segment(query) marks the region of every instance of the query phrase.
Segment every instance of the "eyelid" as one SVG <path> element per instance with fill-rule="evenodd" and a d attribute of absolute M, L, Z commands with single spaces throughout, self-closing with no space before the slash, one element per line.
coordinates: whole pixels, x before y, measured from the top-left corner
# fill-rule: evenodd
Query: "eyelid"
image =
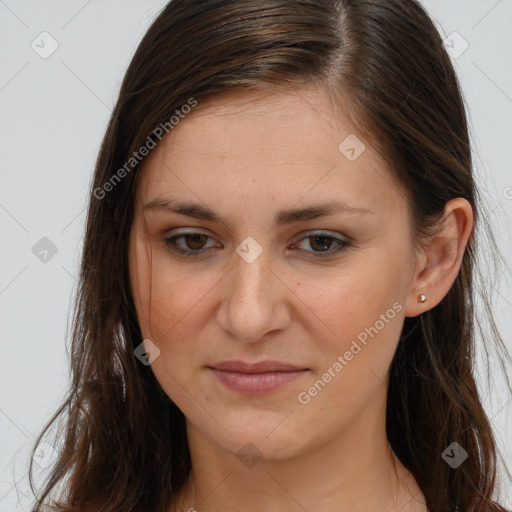
<path fill-rule="evenodd" d="M 337 232 L 329 230 L 321 229 L 315 229 L 302 232 L 298 234 L 296 240 L 300 241 L 311 236 L 326 236 L 339 239 L 343 241 L 351 242 L 352 240 L 347 235 Z M 186 235 L 201 234 L 209 237 L 215 239 L 209 232 L 205 232 L 200 229 L 202 228 L 193 227 L 188 228 L 176 228 L 176 233 L 174 229 L 169 232 L 173 234 L 166 234 L 165 237 L 169 238 L 180 235 Z"/>
<path fill-rule="evenodd" d="M 180 228 L 184 230 L 182 231 L 174 232 L 174 230 L 170 233 L 164 235 L 163 239 L 164 243 L 168 246 L 175 239 L 179 239 L 183 238 L 187 236 L 198 235 L 204 236 L 208 239 L 219 243 L 211 234 L 203 232 L 194 227 L 195 228 Z M 205 249 L 200 249 L 195 251 L 182 249 L 178 247 L 174 247 L 170 250 L 180 253 L 184 254 L 186 253 L 192 255 L 197 254 L 195 255 L 203 254 L 205 250 L 214 248 L 212 247 L 208 247 Z"/>
<path fill-rule="evenodd" d="M 353 241 L 347 236 L 337 232 L 333 232 L 329 230 L 317 229 L 319 230 L 313 230 L 302 232 L 296 242 L 293 243 L 292 246 L 314 236 L 328 238 L 332 239 L 337 246 L 337 248 L 324 251 L 303 251 L 310 254 L 312 258 L 319 259 L 324 258 L 335 257 L 352 245 Z"/>
<path fill-rule="evenodd" d="M 315 230 L 309 230 L 302 232 L 298 235 L 301 238 L 298 238 L 299 241 L 306 238 L 313 236 L 323 236 L 335 238 L 340 240 L 349 242 L 351 238 L 341 233 L 329 230 L 323 229 L 317 229 Z"/>
<path fill-rule="evenodd" d="M 304 231 L 298 235 L 295 242 L 290 245 L 293 246 L 307 239 L 315 236 L 329 238 L 337 245 L 337 248 L 324 251 L 314 251 L 300 250 L 303 252 L 309 253 L 314 259 L 333 257 L 351 246 L 353 242 L 351 238 L 343 234 L 322 229 Z M 178 228 L 178 232 L 173 232 L 164 236 L 164 242 L 169 248 L 173 252 L 192 257 L 204 255 L 206 251 L 215 247 L 207 247 L 196 250 L 188 249 L 183 249 L 176 246 L 171 247 L 170 245 L 173 240 L 192 235 L 202 235 L 211 240 L 216 240 L 213 236 L 207 233 L 202 232 L 200 228 L 193 227 L 189 228 Z"/>

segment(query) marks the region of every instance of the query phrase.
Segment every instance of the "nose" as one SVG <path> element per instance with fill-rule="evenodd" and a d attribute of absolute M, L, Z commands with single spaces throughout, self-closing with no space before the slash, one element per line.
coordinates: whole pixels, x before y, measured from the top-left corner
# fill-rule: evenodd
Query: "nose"
<path fill-rule="evenodd" d="M 224 282 L 222 301 L 217 312 L 217 321 L 221 328 L 229 333 L 237 340 L 250 343 L 260 340 L 268 333 L 284 329 L 291 319 L 287 297 L 291 292 L 281 280 L 266 257 L 264 252 L 256 260 L 249 263 L 237 254 L 235 256 L 234 268 L 228 274 Z"/>

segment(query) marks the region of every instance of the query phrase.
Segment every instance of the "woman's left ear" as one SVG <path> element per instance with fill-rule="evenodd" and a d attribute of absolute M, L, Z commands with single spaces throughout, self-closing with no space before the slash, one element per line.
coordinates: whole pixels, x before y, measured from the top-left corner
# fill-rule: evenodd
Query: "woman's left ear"
<path fill-rule="evenodd" d="M 474 228 L 474 218 L 472 206 L 465 198 L 455 198 L 446 203 L 443 217 L 440 221 L 436 230 L 424 243 L 416 258 L 416 266 L 411 283 L 411 289 L 406 302 L 405 313 L 406 317 L 414 317 L 436 306 L 447 294 L 456 278 L 459 271 L 464 253 Z"/>

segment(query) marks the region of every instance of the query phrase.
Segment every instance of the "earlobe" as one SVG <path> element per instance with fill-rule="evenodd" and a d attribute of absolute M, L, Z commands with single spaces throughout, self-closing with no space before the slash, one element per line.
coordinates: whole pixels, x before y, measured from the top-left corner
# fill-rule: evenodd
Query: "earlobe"
<path fill-rule="evenodd" d="M 470 238 L 473 232 L 474 222 L 473 210 L 470 203 L 462 198 L 456 198 L 451 200 L 446 204 L 444 214 L 435 231 L 426 241 L 418 258 L 418 265 L 411 282 L 411 289 L 406 302 L 405 314 L 409 317 L 414 317 L 438 305 L 449 291 L 459 272 L 463 256 Z"/>

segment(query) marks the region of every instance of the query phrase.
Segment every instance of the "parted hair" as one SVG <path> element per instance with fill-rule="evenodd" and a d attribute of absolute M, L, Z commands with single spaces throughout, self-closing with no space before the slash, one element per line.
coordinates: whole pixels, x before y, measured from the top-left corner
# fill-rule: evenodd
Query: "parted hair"
<path fill-rule="evenodd" d="M 485 222 L 475 184 L 466 110 L 458 81 L 441 36 L 425 9 L 416 0 L 171 0 L 157 16 L 140 43 L 126 73 L 99 152 L 91 187 L 70 344 L 71 384 L 64 401 L 41 432 L 33 451 L 53 431 L 58 455 L 38 495 L 33 511 L 168 512 L 192 469 L 183 414 L 163 391 L 150 368 L 137 361 L 133 351 L 142 341 L 129 280 L 128 251 L 138 174 L 145 162 L 138 162 L 105 194 L 96 194 L 149 138 L 158 144 L 154 130 L 193 98 L 199 103 L 229 91 L 267 91 L 318 85 L 335 100 L 343 98 L 353 121 L 388 163 L 408 194 L 415 243 L 436 226 L 448 201 L 461 196 L 472 204 L 477 228 Z M 386 427 L 391 448 L 418 481 L 430 511 L 504 512 L 494 501 L 498 455 L 492 428 L 475 382 L 475 353 L 478 340 L 475 301 L 478 292 L 488 305 L 486 292 L 475 281 L 479 229 L 475 229 L 464 254 L 461 269 L 448 293 L 439 304 L 416 318 L 406 318 L 390 369 Z M 456 471 L 443 460 L 441 453 L 455 440 L 470 454 Z M 505 357 L 507 349 L 494 326 L 478 341 Z"/>

